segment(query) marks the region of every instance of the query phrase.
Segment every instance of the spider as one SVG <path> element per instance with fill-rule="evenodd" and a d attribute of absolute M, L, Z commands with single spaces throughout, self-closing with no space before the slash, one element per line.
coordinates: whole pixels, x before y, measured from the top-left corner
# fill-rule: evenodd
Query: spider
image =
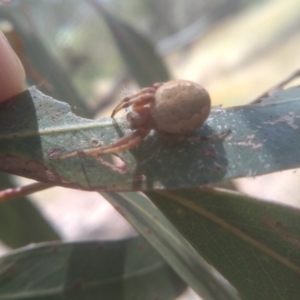
<path fill-rule="evenodd" d="M 98 157 L 104 154 L 114 154 L 132 149 L 140 143 L 149 133 L 153 129 L 161 136 L 166 139 L 173 141 L 197 141 L 203 139 L 207 139 L 210 137 L 192 137 L 188 135 L 203 124 L 209 115 L 211 106 L 211 102 L 209 94 L 203 87 L 196 83 L 185 80 L 174 80 L 164 83 L 156 83 L 151 87 L 144 88 L 132 95 L 123 99 L 115 108 L 112 112 L 111 117 L 114 118 L 115 114 L 121 110 L 126 108 L 131 107 L 131 111 L 127 113 L 126 117 L 130 127 L 133 131 L 132 135 L 126 136 L 107 146 L 99 147 L 73 152 L 60 157 L 61 159 L 80 155 L 85 155 Z"/>

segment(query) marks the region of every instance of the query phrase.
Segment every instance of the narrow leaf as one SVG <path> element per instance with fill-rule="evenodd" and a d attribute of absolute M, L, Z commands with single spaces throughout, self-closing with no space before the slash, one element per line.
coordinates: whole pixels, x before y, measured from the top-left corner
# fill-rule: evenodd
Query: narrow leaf
<path fill-rule="evenodd" d="M 126 135 L 131 134 L 124 119 L 117 119 L 118 126 L 109 119 L 101 119 L 97 121 L 80 118 L 71 113 L 69 105 L 53 100 L 33 88 L 0 106 L 0 170 L 53 184 L 84 189 L 110 191 L 167 189 L 197 186 L 233 178 L 259 175 L 300 166 L 299 152 L 300 100 L 300 87 L 278 93 L 277 97 L 286 100 L 275 103 L 250 105 L 225 109 L 214 109 L 205 125 L 195 131 L 194 136 L 206 136 L 230 130 L 231 132 L 225 137 L 218 137 L 205 141 L 174 144 L 165 141 L 153 131 L 133 152 L 119 153 L 125 164 L 122 170 L 108 165 L 107 157 L 96 158 L 84 156 L 80 156 L 64 159 L 55 159 L 65 154 L 101 145 L 107 145 L 120 138 L 120 131 Z"/>
<path fill-rule="evenodd" d="M 138 193 L 123 193 L 119 194 L 111 193 L 102 193 L 105 198 L 113 204 L 117 211 L 121 213 L 135 228 L 157 251 L 173 269 L 177 272 L 180 277 L 188 283 L 194 290 L 198 294 L 205 300 L 230 300 L 239 299 L 236 292 L 222 277 L 217 271 L 205 262 L 186 241 L 177 230 L 155 206 L 144 196 Z"/>
<path fill-rule="evenodd" d="M 89 2 L 104 18 L 111 31 L 120 52 L 131 74 L 141 87 L 151 86 L 153 83 L 163 81 L 161 82 L 168 81 L 170 78 L 168 72 L 161 59 L 157 54 L 153 45 L 143 36 L 124 22 L 109 14 L 104 7 L 99 1 L 89 0 Z"/>
<path fill-rule="evenodd" d="M 298 299 L 300 291 L 300 210 L 295 208 L 248 197 L 237 193 L 214 189 L 205 188 L 198 190 L 189 190 L 152 192 L 146 193 L 150 198 L 197 251 L 203 257 L 227 278 L 235 287 L 243 299 Z"/>
<path fill-rule="evenodd" d="M 63 243 L 49 243 L 31 248 L 25 248 L 10 253 L 0 259 L 0 299 L 39 299 L 44 300 L 57 299 L 88 300 L 103 299 L 107 300 L 126 299 L 168 299 L 172 300 L 180 295 L 186 287 L 185 283 L 175 274 L 146 242 L 139 238 L 129 240 L 110 242 Z"/>

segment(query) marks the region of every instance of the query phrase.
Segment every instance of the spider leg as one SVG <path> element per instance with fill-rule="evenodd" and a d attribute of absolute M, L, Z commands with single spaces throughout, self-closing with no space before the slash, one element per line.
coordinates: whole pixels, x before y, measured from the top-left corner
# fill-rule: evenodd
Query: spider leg
<path fill-rule="evenodd" d="M 143 94 L 131 99 L 130 101 L 124 103 L 120 106 L 119 106 L 117 110 L 114 110 L 111 116 L 113 118 L 116 112 L 124 108 L 126 108 L 132 105 L 143 105 L 151 102 L 154 101 L 155 95 L 154 93 L 145 93 L 147 94 Z"/>
<path fill-rule="evenodd" d="M 165 139 L 174 142 L 195 142 L 203 140 L 209 140 L 217 138 L 224 138 L 228 136 L 231 132 L 230 128 L 229 130 L 206 136 L 194 136 L 178 135 L 168 134 L 160 132 L 158 133 Z"/>
<path fill-rule="evenodd" d="M 115 142 L 107 146 L 101 147 L 97 147 L 89 149 L 77 151 L 64 155 L 58 158 L 59 159 L 63 159 L 78 156 L 93 156 L 97 158 L 101 155 L 106 154 L 114 154 L 118 152 L 123 152 L 131 149 L 138 145 L 150 131 L 150 130 L 139 129 L 130 135 L 122 138 Z"/>
<path fill-rule="evenodd" d="M 118 111 L 131 105 L 131 104 L 135 102 L 133 101 L 139 98 L 143 95 L 144 98 L 145 98 L 144 94 L 145 95 L 149 96 L 150 94 L 153 95 L 155 94 L 156 88 L 154 87 L 147 87 L 149 88 L 144 88 L 142 89 L 138 92 L 132 95 L 133 96 L 126 97 L 116 106 L 112 112 L 111 117 L 113 118 L 114 116 Z"/>
<path fill-rule="evenodd" d="M 126 172 L 127 166 L 126 162 L 122 159 L 123 158 L 115 153 L 112 155 L 114 155 L 120 159 L 123 162 L 125 166 L 121 166 L 115 165 L 115 164 L 105 160 L 104 159 L 102 156 L 98 156 L 97 159 L 99 161 L 104 165 L 110 168 L 111 170 L 116 171 L 122 174 Z"/>
<path fill-rule="evenodd" d="M 131 149 L 138 145 L 145 137 L 151 131 L 149 130 L 137 130 L 136 132 L 128 136 L 121 139 L 117 142 L 110 145 L 104 148 L 100 149 L 97 156 L 99 155 L 106 154 L 113 154 L 126 151 Z"/>
<path fill-rule="evenodd" d="M 158 82 L 153 84 L 153 88 L 155 88 L 155 90 L 156 90 L 164 84 L 166 83 L 164 82 Z"/>

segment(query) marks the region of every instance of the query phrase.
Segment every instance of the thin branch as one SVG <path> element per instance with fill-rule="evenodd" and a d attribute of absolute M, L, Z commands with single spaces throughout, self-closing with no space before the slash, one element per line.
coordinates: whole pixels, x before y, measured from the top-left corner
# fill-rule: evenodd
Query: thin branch
<path fill-rule="evenodd" d="M 270 96 L 273 93 L 277 91 L 282 89 L 285 85 L 294 80 L 295 78 L 300 77 L 300 69 L 293 73 L 281 82 L 277 84 L 261 95 L 251 102 L 250 102 L 251 104 L 260 103 L 266 98 Z"/>
<path fill-rule="evenodd" d="M 19 187 L 11 188 L 0 191 L 0 203 L 17 198 L 29 195 L 30 194 L 43 190 L 53 187 L 54 187 L 54 185 L 38 182 L 36 183 L 31 184 L 21 187 Z"/>

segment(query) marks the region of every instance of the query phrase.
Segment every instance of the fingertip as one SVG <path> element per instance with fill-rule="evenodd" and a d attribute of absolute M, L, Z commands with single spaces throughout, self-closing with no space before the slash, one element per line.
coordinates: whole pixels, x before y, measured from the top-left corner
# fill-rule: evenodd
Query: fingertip
<path fill-rule="evenodd" d="M 9 44 L 4 34 L 0 30 L 0 102 L 4 101 L 24 91 L 25 89 L 25 72 L 23 67 L 19 59 Z"/>

